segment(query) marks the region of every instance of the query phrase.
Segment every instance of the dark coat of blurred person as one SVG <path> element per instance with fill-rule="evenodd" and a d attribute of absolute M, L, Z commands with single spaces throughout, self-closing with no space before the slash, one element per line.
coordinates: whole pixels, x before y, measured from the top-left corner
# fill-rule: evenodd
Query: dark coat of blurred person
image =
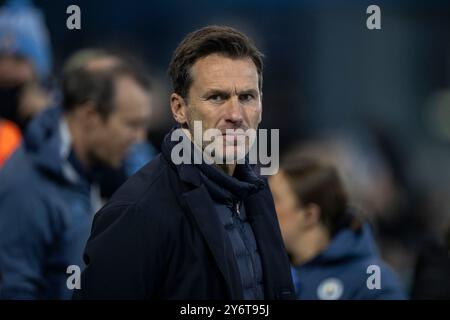
<path fill-rule="evenodd" d="M 70 298 L 72 294 L 67 285 L 67 268 L 73 264 L 83 269 L 82 253 L 88 237 L 94 212 L 99 208 L 95 185 L 97 165 L 120 166 L 130 146 L 144 136 L 150 112 L 150 96 L 148 80 L 140 72 L 124 66 L 102 71 L 90 71 L 82 68 L 65 75 L 63 82 L 63 103 L 61 108 L 48 109 L 30 123 L 21 148 L 9 159 L 0 173 L 0 259 L 0 299 L 59 299 Z"/>
<path fill-rule="evenodd" d="M 411 299 L 441 299 L 450 300 L 450 225 L 445 234 L 444 239 L 436 238 L 438 239 L 428 239 L 423 245 L 419 253 L 414 276 L 411 295 Z"/>
<path fill-rule="evenodd" d="M 171 102 L 172 114 L 181 127 L 169 133 L 163 141 L 162 154 L 129 179 L 113 196 L 111 200 L 96 214 L 91 235 L 85 250 L 86 267 L 81 277 L 81 289 L 74 292 L 77 299 L 294 299 L 288 259 L 284 250 L 271 195 L 266 181 L 256 174 L 249 164 L 236 164 L 234 152 L 249 145 L 227 145 L 226 150 L 216 149 L 219 158 L 232 157 L 231 163 L 226 165 L 201 163 L 176 163 L 171 155 L 181 145 L 170 137 L 172 132 L 181 133 L 184 138 L 182 145 L 199 153 L 203 151 L 205 140 L 192 143 L 193 121 L 202 121 L 203 129 L 217 128 L 221 134 L 215 138 L 226 140 L 225 129 L 256 129 L 261 120 L 262 56 L 248 38 L 237 30 L 227 27 L 210 26 L 189 34 L 177 47 L 169 69 L 174 87 Z"/>
<path fill-rule="evenodd" d="M 311 158 L 293 157 L 283 162 L 279 173 L 270 178 L 270 186 L 273 194 L 284 242 L 291 259 L 293 280 L 298 299 L 312 300 L 389 299 L 404 299 L 405 296 L 393 272 L 379 257 L 370 226 L 360 220 L 347 204 L 347 197 L 337 172 L 333 167 Z M 369 288 L 367 284 L 369 276 L 368 267 L 372 265 L 379 267 L 380 275 L 380 288 Z"/>

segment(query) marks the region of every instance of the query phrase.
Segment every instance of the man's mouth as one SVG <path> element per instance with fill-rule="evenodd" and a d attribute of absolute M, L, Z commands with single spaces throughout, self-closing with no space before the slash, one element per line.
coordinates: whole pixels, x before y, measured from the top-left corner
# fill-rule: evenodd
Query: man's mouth
<path fill-rule="evenodd" d="M 222 134 L 223 137 L 225 142 L 228 144 L 237 144 L 238 142 L 245 143 L 246 135 L 243 133 L 226 133 Z"/>

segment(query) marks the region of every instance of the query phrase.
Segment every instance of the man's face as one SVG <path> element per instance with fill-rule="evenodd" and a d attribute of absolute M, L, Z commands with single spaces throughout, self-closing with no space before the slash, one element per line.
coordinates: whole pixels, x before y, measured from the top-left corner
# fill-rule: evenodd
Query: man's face
<path fill-rule="evenodd" d="M 219 159 L 234 159 L 237 154 L 246 154 L 248 150 L 248 139 L 242 144 L 236 135 L 225 135 L 227 129 L 241 129 L 245 131 L 249 129 L 256 129 L 261 120 L 262 109 L 260 92 L 258 86 L 258 73 L 255 65 L 250 58 L 231 59 L 217 54 L 211 54 L 197 61 L 191 68 L 191 76 L 193 80 L 187 98 L 186 114 L 189 130 L 193 135 L 194 121 L 202 121 L 203 131 L 214 128 L 220 130 L 222 136 L 217 138 L 222 139 L 225 148 L 217 150 Z M 203 142 L 203 148 L 211 142 Z"/>
<path fill-rule="evenodd" d="M 33 66 L 30 62 L 25 59 L 12 55 L 0 55 L 0 87 L 10 87 L 23 84 L 31 81 L 35 79 L 36 75 Z"/>
<path fill-rule="evenodd" d="M 96 115 L 95 126 L 90 141 L 90 154 L 94 161 L 103 163 L 116 168 L 120 166 L 126 156 L 131 145 L 145 138 L 147 128 L 151 110 L 150 107 L 150 97 L 148 92 L 132 79 L 128 77 L 123 77 L 116 80 L 114 102 L 115 107 L 105 120 L 100 115 Z"/>
<path fill-rule="evenodd" d="M 45 91 L 37 84 L 37 79 L 35 71 L 31 62 L 23 58 L 13 55 L 0 55 L 0 117 L 4 117 L 11 120 L 23 128 L 28 120 L 49 105 L 49 98 Z"/>

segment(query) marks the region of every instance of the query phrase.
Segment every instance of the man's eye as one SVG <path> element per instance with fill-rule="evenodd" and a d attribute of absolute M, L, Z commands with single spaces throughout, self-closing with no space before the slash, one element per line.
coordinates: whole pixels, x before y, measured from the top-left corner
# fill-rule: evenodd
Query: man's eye
<path fill-rule="evenodd" d="M 239 96 L 239 100 L 245 102 L 252 100 L 255 97 L 251 94 L 243 94 Z"/>
<path fill-rule="evenodd" d="M 217 95 L 212 95 L 207 99 L 214 102 L 220 102 L 224 99 L 223 98 L 221 95 L 215 94 Z"/>

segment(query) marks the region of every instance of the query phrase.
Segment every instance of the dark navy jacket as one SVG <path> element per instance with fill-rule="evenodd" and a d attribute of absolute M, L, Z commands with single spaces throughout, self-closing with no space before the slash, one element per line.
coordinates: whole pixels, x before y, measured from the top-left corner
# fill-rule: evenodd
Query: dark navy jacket
<path fill-rule="evenodd" d="M 29 124 L 23 144 L 9 160 L 0 172 L 0 299 L 53 299 L 70 298 L 73 292 L 68 289 L 66 283 L 68 277 L 67 266 L 76 265 L 83 269 L 82 253 L 88 237 L 94 211 L 90 186 L 87 180 L 76 171 L 68 159 L 70 154 L 70 142 L 62 126 L 60 110 L 55 108 L 46 111 Z"/>
<path fill-rule="evenodd" d="M 358 232 L 346 227 L 337 233 L 326 250 L 305 264 L 292 268 L 294 283 L 298 299 L 314 300 L 319 299 L 329 300 L 346 299 L 356 299 L 360 300 L 371 299 L 405 299 L 405 296 L 393 271 L 379 258 L 371 230 L 369 224 L 364 224 Z M 379 287 L 377 289 L 375 276 L 379 274 Z"/>
<path fill-rule="evenodd" d="M 249 164 L 237 166 L 233 177 L 231 177 L 216 167 L 205 164 L 197 164 L 196 166 L 201 172 L 202 179 L 214 203 L 214 211 L 218 216 L 228 237 L 233 250 L 235 261 L 237 265 L 243 289 L 243 298 L 247 300 L 259 300 L 264 299 L 264 295 L 263 272 L 259 252 L 254 233 L 247 215 L 244 203 L 245 199 L 252 194 L 264 188 L 264 181 L 256 175 L 252 167 Z"/>
<path fill-rule="evenodd" d="M 91 235 L 85 250 L 86 268 L 81 277 L 81 290 L 76 290 L 75 299 L 142 299 L 146 298 L 161 299 L 244 299 L 244 293 L 239 271 L 230 241 L 215 209 L 214 203 L 197 167 L 189 164 L 174 165 L 170 156 L 173 146 L 168 135 L 163 144 L 162 153 L 130 179 L 118 190 L 110 201 L 96 214 Z M 247 216 L 255 237 L 261 260 L 265 299 L 293 299 L 294 295 L 288 259 L 284 249 L 272 198 L 266 182 L 263 186 L 244 200 Z"/>

